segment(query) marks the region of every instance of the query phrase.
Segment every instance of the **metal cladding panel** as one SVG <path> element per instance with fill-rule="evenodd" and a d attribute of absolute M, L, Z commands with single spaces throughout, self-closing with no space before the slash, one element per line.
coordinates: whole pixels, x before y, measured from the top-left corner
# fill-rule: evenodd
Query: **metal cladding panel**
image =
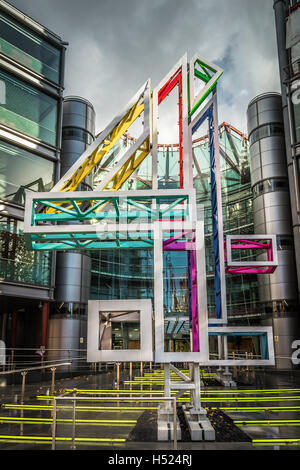
<path fill-rule="evenodd" d="M 274 335 L 280 335 L 288 337 L 295 339 L 299 339 L 298 333 L 299 329 L 299 318 L 295 317 L 289 317 L 282 316 L 284 317 L 274 317 L 273 320 Z M 287 323 L 287 318 L 290 320 Z"/>
<path fill-rule="evenodd" d="M 94 135 L 95 129 L 95 113 L 93 108 L 91 104 L 87 101 L 78 97 L 66 97 L 63 103 L 63 127 L 78 127 L 87 131 Z"/>
<path fill-rule="evenodd" d="M 81 319 L 65 318 L 55 318 L 51 317 L 49 321 L 49 332 L 48 334 L 49 338 L 72 338 L 74 337 L 79 338 L 81 325 Z"/>
<path fill-rule="evenodd" d="M 64 117 L 63 123 L 63 127 L 74 127 L 84 129 L 86 129 L 86 115 L 81 114 L 69 113 Z"/>
<path fill-rule="evenodd" d="M 270 283 L 270 293 L 271 297 L 270 300 L 278 300 L 282 299 L 291 300 L 296 300 L 297 298 L 295 293 L 297 290 L 297 283 L 279 282 L 281 283 L 274 284 L 276 283 Z"/>
<path fill-rule="evenodd" d="M 281 220 L 283 221 L 267 222 L 265 223 L 265 227 L 266 233 L 274 233 L 280 235 L 278 234 L 282 234 L 284 235 L 290 232 L 290 224 L 288 224 L 286 220 Z"/>
<path fill-rule="evenodd" d="M 68 252 L 58 252 L 57 255 L 58 260 L 59 258 L 59 263 L 62 268 L 81 269 L 81 267 L 84 262 L 84 257 L 89 259 L 89 256 L 82 253 Z M 87 259 L 86 262 L 88 262 Z"/>
<path fill-rule="evenodd" d="M 287 178 L 286 173 L 286 167 L 280 163 L 268 163 L 264 161 L 265 165 L 261 166 L 259 157 L 255 157 L 252 161 L 251 168 L 251 182 L 252 186 L 264 180 L 271 178 Z"/>
<path fill-rule="evenodd" d="M 67 137 L 64 137 L 62 143 L 62 151 L 64 154 L 68 153 L 73 154 L 71 153 L 76 154 L 73 159 L 73 163 L 74 162 L 78 159 L 78 155 L 80 156 L 86 148 L 86 146 L 85 142 L 79 140 L 71 139 Z"/>
<path fill-rule="evenodd" d="M 87 331 L 87 323 L 86 319 L 60 317 L 58 318 L 50 317 L 48 327 L 48 339 L 47 346 L 49 350 L 47 356 L 49 361 L 58 360 L 68 361 L 70 359 L 75 359 L 79 357 L 80 342 L 80 338 L 83 337 L 86 345 Z M 80 366 L 81 362 L 79 361 L 72 361 L 72 369 Z M 64 368 L 60 368 L 60 370 L 69 370 L 69 365 Z"/>
<path fill-rule="evenodd" d="M 76 269 L 72 268 L 72 273 L 70 273 L 70 268 L 61 268 L 60 266 L 60 270 L 57 274 L 57 284 L 58 286 L 67 285 L 69 284 L 75 286 L 81 286 L 82 282 L 82 274 L 83 274 L 80 268 Z"/>
<path fill-rule="evenodd" d="M 274 222 L 270 222 L 266 223 L 264 219 L 260 222 L 259 220 L 258 222 L 257 214 L 255 214 L 254 220 L 255 230 L 257 233 L 268 234 L 266 233 L 285 234 L 286 232 L 286 223 L 285 221 L 281 222 L 278 221 Z"/>
<path fill-rule="evenodd" d="M 261 181 L 262 181 L 262 170 L 260 166 L 255 169 L 251 170 L 251 182 L 252 186 L 253 186 Z"/>
<path fill-rule="evenodd" d="M 258 140 L 251 144 L 249 148 L 250 152 L 250 166 L 252 163 L 252 158 L 257 157 L 255 156 L 260 156 L 261 151 L 260 148 L 260 141 Z"/>
<path fill-rule="evenodd" d="M 273 284 L 284 283 L 288 283 L 295 284 L 295 275 L 296 273 L 294 268 L 290 269 L 290 263 L 288 264 L 279 264 L 274 272 L 275 273 L 270 274 L 270 283 Z M 288 258 L 285 260 L 283 261 L 288 261 Z M 292 261 L 291 259 L 290 262 Z"/>
<path fill-rule="evenodd" d="M 57 255 L 57 272 L 55 296 L 57 301 L 83 303 L 87 303 L 89 295 L 90 281 L 91 274 L 90 273 L 90 257 L 82 253 L 63 253 L 59 252 Z"/>
<path fill-rule="evenodd" d="M 257 107 L 258 113 L 260 113 L 270 111 L 281 111 L 282 113 L 282 104 L 281 95 L 279 94 L 274 94 L 270 95 L 268 94 L 264 94 L 266 95 L 262 95 L 260 99 L 258 98 L 256 102 L 257 103 Z"/>
<path fill-rule="evenodd" d="M 265 210 L 265 216 L 266 222 L 285 221 L 287 222 L 287 227 L 291 227 L 290 220 L 290 215 L 287 211 L 288 208 L 287 205 L 277 205 L 279 206 L 275 206 L 265 207 L 264 212 Z"/>
<path fill-rule="evenodd" d="M 268 302 L 272 299 L 271 294 L 270 285 L 267 283 L 260 283 L 260 277 L 258 280 L 259 299 L 260 302 Z M 263 275 L 267 277 L 269 275 Z"/>
<path fill-rule="evenodd" d="M 275 123 L 282 123 L 282 110 L 280 109 L 272 109 L 258 113 L 258 122 L 259 126 L 266 124 Z"/>
<path fill-rule="evenodd" d="M 85 148 L 85 146 L 83 145 L 74 145 L 73 143 L 72 147 L 76 150 L 72 151 L 66 149 L 67 145 L 63 144 L 62 152 L 63 158 L 61 164 L 61 174 L 64 174 L 73 164 L 80 156 Z M 74 143 L 77 144 L 77 142 Z M 80 149 L 83 148 L 83 150 Z"/>
<path fill-rule="evenodd" d="M 273 147 L 271 146 L 266 147 L 261 152 L 261 160 L 263 165 L 272 164 L 281 164 L 285 169 L 285 174 L 287 175 L 286 159 L 285 156 L 284 149 L 277 145 Z M 262 139 L 265 140 L 267 139 Z"/>
<path fill-rule="evenodd" d="M 281 152 L 282 162 L 286 162 L 285 140 L 283 134 L 282 136 L 274 135 L 275 136 L 271 136 L 260 139 L 260 149 L 261 153 L 263 153 L 267 151 L 271 151 L 275 152 L 276 151 Z"/>
<path fill-rule="evenodd" d="M 259 152 L 257 155 L 252 156 L 251 161 L 251 174 L 254 171 L 260 170 L 261 168 L 261 157 Z"/>
<path fill-rule="evenodd" d="M 278 235 L 281 234 L 287 234 L 291 233 L 291 222 L 290 215 L 287 211 L 287 205 L 281 205 L 279 206 L 264 207 L 262 210 L 255 211 L 254 216 L 254 222 L 256 227 L 257 223 L 259 225 L 273 223 L 275 226 L 278 222 L 278 227 L 284 224 L 284 231 L 280 233 L 277 229 L 274 234 Z M 257 232 L 255 229 L 255 233 L 261 233 Z"/>
<path fill-rule="evenodd" d="M 278 265 L 276 269 L 272 274 L 260 276 L 258 278 L 258 282 L 261 301 L 268 301 L 284 299 L 290 299 L 295 300 L 297 297 L 297 282 L 296 271 L 294 263 L 294 250 L 279 250 L 277 254 L 278 256 Z"/>
<path fill-rule="evenodd" d="M 261 211 L 264 207 L 264 200 L 263 196 L 259 196 L 255 198 L 254 197 L 253 204 L 253 208 L 255 213 Z"/>
<path fill-rule="evenodd" d="M 250 145 L 250 151 L 251 161 L 255 156 L 260 155 L 265 153 L 263 152 L 271 152 L 275 153 L 282 155 L 280 160 L 282 163 L 286 162 L 285 143 L 283 136 L 274 135 L 274 136 L 265 137 L 260 139 L 256 141 Z"/>
<path fill-rule="evenodd" d="M 90 106 L 88 104 L 87 108 L 86 123 L 86 130 L 90 132 L 94 137 L 95 134 L 95 113 L 94 109 Z"/>
<path fill-rule="evenodd" d="M 273 163 L 268 163 L 270 164 L 264 164 L 262 167 L 261 171 L 261 175 L 262 179 L 275 178 L 286 178 L 287 173 L 286 170 L 286 166 L 282 165 L 281 163 L 277 164 Z"/>
<path fill-rule="evenodd" d="M 279 206 L 290 206 L 289 192 L 287 191 L 275 191 L 267 193 L 263 194 L 265 208 L 266 207 Z"/>
<path fill-rule="evenodd" d="M 295 293 L 297 288 L 297 283 L 290 284 L 288 283 L 269 284 L 265 282 L 261 284 L 259 281 L 259 298 L 261 302 L 271 302 L 277 300 L 279 301 L 284 299 L 287 300 L 291 300 L 296 301 L 297 298 Z"/>
<path fill-rule="evenodd" d="M 265 234 L 266 232 L 266 224 L 264 210 L 263 208 L 262 210 L 254 212 L 254 220 L 255 232 Z"/>
<path fill-rule="evenodd" d="M 255 107 L 251 107 L 250 110 L 248 107 L 247 117 L 247 121 L 248 133 L 249 135 L 252 131 L 254 129 L 258 127 L 258 118 L 257 113 Z"/>
<path fill-rule="evenodd" d="M 48 300 L 52 300 L 52 290 L 48 287 L 42 288 L 38 288 L 35 286 L 23 286 L 18 284 L 11 281 L 7 283 L 5 281 L 1 281 L 1 294 L 7 296 L 17 298 L 25 298 L 38 299 L 47 301 Z"/>
<path fill-rule="evenodd" d="M 272 300 L 289 298 L 290 299 L 295 299 L 295 290 L 296 284 L 295 279 L 295 271 L 291 274 L 287 266 L 279 266 L 272 274 L 266 275 L 261 275 L 259 278 L 259 287 L 263 288 L 268 285 L 270 286 L 270 297 L 267 298 L 267 300 Z M 278 288 L 281 292 L 280 296 L 278 293 Z M 274 277 L 275 272 L 276 272 L 276 277 Z M 292 274 L 294 274 L 294 278 L 293 279 Z"/>

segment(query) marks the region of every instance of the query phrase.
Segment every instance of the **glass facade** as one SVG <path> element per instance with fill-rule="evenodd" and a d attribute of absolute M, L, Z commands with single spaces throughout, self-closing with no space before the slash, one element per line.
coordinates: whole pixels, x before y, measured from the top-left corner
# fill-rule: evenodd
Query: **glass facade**
<path fill-rule="evenodd" d="M 17 22 L 13 19 L 3 13 L 0 13 L 0 29 L 1 33 L 0 42 L 0 50 L 15 61 L 50 80 L 56 83 L 60 82 L 60 51 L 24 26 Z"/>
<path fill-rule="evenodd" d="M 100 250 L 96 252 L 90 251 L 92 263 L 91 270 L 91 285 L 90 298 L 107 300 L 118 299 L 132 299 L 153 298 L 153 254 L 152 250 L 118 249 L 112 250 Z"/>
<path fill-rule="evenodd" d="M 266 193 L 277 191 L 289 191 L 289 187 L 288 182 L 286 179 L 276 178 L 271 178 L 267 179 L 262 182 L 257 183 L 253 188 L 253 196 L 256 197 Z"/>
<path fill-rule="evenodd" d="M 78 141 L 79 140 L 89 145 L 93 142 L 93 136 L 88 132 L 82 129 L 71 127 L 73 128 L 64 127 L 62 131 L 62 137 L 65 138 Z"/>
<path fill-rule="evenodd" d="M 126 322 L 114 322 L 112 328 L 112 349 L 132 350 L 132 349 L 136 350 L 140 350 L 140 323 Z"/>
<path fill-rule="evenodd" d="M 46 191 L 50 190 L 54 183 L 54 172 L 55 164 L 50 161 L 25 150 L 19 147 L 0 141 L 0 159 L 1 163 L 0 170 L 0 197 L 6 200 L 10 200 L 19 204 L 24 204 L 26 189 L 34 191 Z"/>
<path fill-rule="evenodd" d="M 294 91 L 291 97 L 292 106 L 293 118 L 294 132 L 296 143 L 300 143 L 300 92 L 299 81 L 297 81 L 298 86 L 296 91 Z"/>
<path fill-rule="evenodd" d="M 4 280 L 44 286 L 48 286 L 50 282 L 50 253 L 44 253 L 33 252 L 27 250 L 25 240 L 23 233 L 23 222 L 19 220 L 10 217 L 0 216 L 0 248 L 1 252 L 0 263 L 0 279 Z"/>
<path fill-rule="evenodd" d="M 0 103 L 0 122 L 9 127 L 17 130 L 51 145 L 56 146 L 57 140 L 56 136 L 57 124 L 57 108 L 58 104 L 57 100 L 51 97 L 28 84 L 19 80 L 13 76 L 6 73 L 0 70 L 0 82 L 4 83 L 5 93 L 5 101 Z"/>

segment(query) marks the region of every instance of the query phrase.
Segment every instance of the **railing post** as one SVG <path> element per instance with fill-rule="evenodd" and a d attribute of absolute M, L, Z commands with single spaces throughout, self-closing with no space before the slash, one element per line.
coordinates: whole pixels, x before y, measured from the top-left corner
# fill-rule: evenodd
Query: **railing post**
<path fill-rule="evenodd" d="M 27 372 L 26 371 L 22 371 L 24 372 L 21 372 L 22 380 L 22 397 L 24 397 L 25 389 L 25 384 Z"/>
<path fill-rule="evenodd" d="M 130 382 L 132 379 L 132 369 L 133 365 L 131 361 L 130 363 L 129 368 L 129 372 Z"/>
<path fill-rule="evenodd" d="M 174 446 L 174 450 L 177 450 L 177 411 L 176 402 L 176 398 L 174 398 L 173 401 L 173 432 Z"/>
<path fill-rule="evenodd" d="M 55 374 L 56 368 L 54 367 L 52 368 L 51 369 L 52 374 L 51 385 L 51 391 L 52 395 L 54 393 L 55 381 Z"/>
<path fill-rule="evenodd" d="M 68 362 L 71 362 L 71 354 L 69 349 L 68 352 Z M 72 372 L 72 362 L 69 366 L 69 372 Z"/>
<path fill-rule="evenodd" d="M 53 403 L 52 416 L 52 441 L 51 450 L 55 450 L 56 431 L 56 415 L 57 411 L 56 404 L 56 399 L 54 398 L 52 402 Z"/>
<path fill-rule="evenodd" d="M 76 425 L 76 400 L 74 399 L 73 402 L 73 413 L 72 430 L 72 442 L 71 449 L 74 450 L 76 449 L 75 441 Z M 76 396 L 76 390 L 73 394 L 74 397 Z"/>
<path fill-rule="evenodd" d="M 13 370 L 14 358 L 14 349 L 12 349 L 11 354 L 11 364 L 10 367 L 11 365 L 11 370 Z"/>
<path fill-rule="evenodd" d="M 143 362 L 140 362 L 140 371 L 142 377 L 143 374 Z"/>
<path fill-rule="evenodd" d="M 120 374 L 120 364 L 121 363 L 117 362 L 117 383 L 119 386 Z"/>

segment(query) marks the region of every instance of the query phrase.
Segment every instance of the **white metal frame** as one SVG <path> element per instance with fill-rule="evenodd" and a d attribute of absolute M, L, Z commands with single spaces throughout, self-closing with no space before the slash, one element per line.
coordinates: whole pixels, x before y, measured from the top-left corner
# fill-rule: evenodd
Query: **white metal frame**
<path fill-rule="evenodd" d="M 199 320 L 199 334 L 200 352 L 164 352 L 164 310 L 163 273 L 163 231 L 166 229 L 170 230 L 170 223 L 167 227 L 163 222 L 154 222 L 154 290 L 155 294 L 154 303 L 155 333 L 155 362 L 161 363 L 180 362 L 190 362 L 203 363 L 208 361 L 208 319 L 207 304 L 206 281 L 205 250 L 204 225 L 203 220 L 195 222 L 185 222 L 183 225 L 183 230 L 195 229 L 196 256 L 198 312 Z M 174 228 L 176 231 L 176 226 L 174 223 Z"/>
<path fill-rule="evenodd" d="M 183 181 L 185 190 L 193 186 L 193 180 L 189 181 L 188 140 L 188 127 L 187 84 L 187 52 L 181 58 L 164 77 L 157 86 L 153 89 L 152 100 L 152 148 L 151 152 L 152 156 L 152 188 L 157 190 L 158 184 L 158 122 L 159 112 L 158 95 L 159 91 L 178 69 L 181 68 L 182 78 L 182 120 L 183 164 Z"/>
<path fill-rule="evenodd" d="M 114 177 L 117 173 L 122 167 L 129 159 L 139 148 L 145 141 L 150 136 L 150 148 L 152 140 L 150 132 L 151 112 L 151 83 L 150 79 L 146 82 L 146 86 L 144 92 L 144 111 L 143 130 L 142 134 L 138 137 L 133 145 L 126 151 L 124 155 L 113 167 L 107 174 L 104 178 L 94 189 L 94 191 L 102 191 Z M 149 153 L 150 155 L 150 149 Z"/>
<path fill-rule="evenodd" d="M 215 64 L 211 63 L 206 59 L 196 54 L 195 54 L 189 63 L 189 78 L 190 100 L 190 108 L 192 109 L 197 103 L 203 95 L 209 88 L 213 82 L 217 81 L 223 73 L 223 70 Z M 209 66 L 215 70 L 214 74 L 206 85 L 202 88 L 200 93 L 195 97 L 194 76 L 194 66 L 197 60 L 199 60 L 205 63 Z"/>
<path fill-rule="evenodd" d="M 259 235 L 256 234 L 252 235 L 226 235 L 226 243 L 227 265 L 229 267 L 237 267 L 256 266 L 260 266 L 269 267 L 278 265 L 278 255 L 276 247 L 276 235 Z M 272 240 L 273 261 L 233 261 L 232 258 L 231 240 Z"/>
<path fill-rule="evenodd" d="M 268 351 L 269 359 L 252 359 L 232 360 L 228 359 L 220 360 L 221 359 L 213 360 L 209 360 L 206 365 L 213 366 L 241 366 L 239 365 L 266 366 L 275 365 L 275 358 L 273 338 L 273 327 L 246 326 L 236 327 L 223 326 L 221 327 L 209 327 L 208 332 L 220 333 L 220 335 L 226 333 L 229 337 L 231 333 L 239 333 L 247 335 L 251 335 L 251 333 L 257 333 L 261 332 L 262 334 L 266 333 L 267 335 Z"/>
<path fill-rule="evenodd" d="M 143 135 L 149 134 L 149 125 L 150 115 L 149 111 L 150 105 L 150 97 L 151 93 L 150 88 L 150 79 L 148 79 L 141 87 L 135 95 L 131 99 L 123 109 L 108 125 L 99 135 L 94 141 L 82 154 L 63 176 L 54 186 L 51 190 L 49 194 L 59 191 L 64 185 L 74 174 L 81 166 L 85 161 L 101 144 L 104 140 L 120 122 L 124 116 L 134 105 L 138 100 L 144 97 L 145 101 L 144 115 L 148 117 L 144 121 L 144 130 Z M 130 147 L 131 155 L 132 153 L 133 147 Z"/>
<path fill-rule="evenodd" d="M 136 299 L 132 300 L 88 300 L 88 326 L 87 349 L 87 362 L 99 362 L 116 361 L 121 362 L 144 361 L 153 361 L 152 320 L 152 304 L 151 299 Z M 99 337 L 100 329 L 99 312 L 119 312 L 121 311 L 140 311 L 140 342 L 141 348 L 138 350 L 99 350 Z"/>
<path fill-rule="evenodd" d="M 96 233 L 104 231 L 107 232 L 110 230 L 114 232 L 118 230 L 132 232 L 135 224 L 108 224 L 107 227 L 101 226 L 101 223 L 95 224 L 83 224 L 73 223 L 54 225 L 46 224 L 35 226 L 32 225 L 32 221 L 33 201 L 37 199 L 54 200 L 54 201 L 65 200 L 70 200 L 73 198 L 90 198 L 97 197 L 110 199 L 113 197 L 124 198 L 137 197 L 145 197 L 150 198 L 156 196 L 188 196 L 189 212 L 191 220 L 196 220 L 196 194 L 194 188 L 179 190 L 181 189 L 160 190 L 119 191 L 106 191 L 92 192 L 80 191 L 64 193 L 66 192 L 43 192 L 35 193 L 30 191 L 26 191 L 25 215 L 24 222 L 24 233 L 29 234 L 68 233 L 72 230 L 73 233 Z M 144 224 L 146 230 L 149 230 L 149 224 Z M 142 229 L 142 224 L 136 224 Z"/>

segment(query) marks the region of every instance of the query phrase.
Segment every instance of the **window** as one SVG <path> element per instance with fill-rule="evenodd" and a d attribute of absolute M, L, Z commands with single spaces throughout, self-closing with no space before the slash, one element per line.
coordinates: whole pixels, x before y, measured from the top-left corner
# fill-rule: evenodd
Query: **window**
<path fill-rule="evenodd" d="M 59 84 L 60 74 L 60 51 L 56 48 L 22 25 L 2 13 L 0 15 L 0 28 L 1 32 L 0 43 L 0 51 L 26 67 L 54 82 Z"/>
<path fill-rule="evenodd" d="M 49 191 L 53 185 L 54 181 L 54 163 L 27 151 L 2 141 L 0 144 L 0 159 L 1 163 L 0 170 L 0 197 L 4 199 L 8 199 L 20 204 L 24 204 L 25 196 L 25 189 L 36 191 Z"/>
<path fill-rule="evenodd" d="M 66 139 L 75 140 L 79 140 L 89 145 L 93 142 L 93 138 L 91 134 L 84 130 L 79 128 L 63 128 L 62 133 L 63 138 Z"/>
<path fill-rule="evenodd" d="M 257 197 L 263 194 L 275 191 L 288 191 L 288 181 L 284 179 L 272 178 L 256 184 L 253 188 L 253 197 Z"/>
<path fill-rule="evenodd" d="M 12 76 L 0 71 L 0 81 L 4 81 L 6 93 L 6 98 L 5 102 L 0 103 L 0 122 L 7 126 L 18 130 L 54 146 L 56 145 L 57 109 L 57 101 L 44 93 L 17 79 Z"/>
<path fill-rule="evenodd" d="M 294 248 L 292 236 L 278 236 L 276 237 L 277 243 L 277 249 L 280 250 L 291 250 Z"/>
<path fill-rule="evenodd" d="M 26 250 L 26 246 L 23 231 L 23 222 L 13 218 L 0 216 L 0 278 L 11 281 L 20 282 L 24 282 L 30 284 L 49 285 L 50 281 L 50 253 L 44 252 L 35 252 Z"/>

